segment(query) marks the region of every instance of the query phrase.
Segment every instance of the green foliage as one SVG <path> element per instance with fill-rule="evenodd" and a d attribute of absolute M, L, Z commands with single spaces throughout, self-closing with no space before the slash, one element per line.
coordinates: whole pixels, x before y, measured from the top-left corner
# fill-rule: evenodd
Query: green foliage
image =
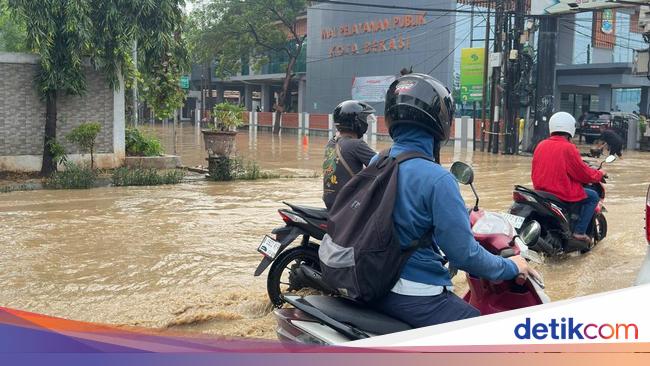
<path fill-rule="evenodd" d="M 25 24 L 19 19 L 14 18 L 9 11 L 7 0 L 0 0 L 0 51 L 11 52 L 27 52 L 28 50 L 26 40 L 26 31 Z"/>
<path fill-rule="evenodd" d="M 255 161 L 245 161 L 240 158 L 216 157 L 218 158 L 211 158 L 209 169 L 209 176 L 211 180 L 218 181 L 248 180 L 271 179 L 279 178 L 279 175 L 268 172 L 263 172 Z"/>
<path fill-rule="evenodd" d="M 145 134 L 135 127 L 127 127 L 125 133 L 126 154 L 129 156 L 160 156 L 164 154 L 164 150 L 160 141 L 156 138 Z"/>
<path fill-rule="evenodd" d="M 134 168 L 127 168 L 123 167 L 115 170 L 112 177 L 113 183 L 116 186 L 148 186 L 161 185 L 176 184 L 181 183 L 185 176 L 185 172 L 181 170 L 172 170 L 160 172 L 154 169 Z"/>
<path fill-rule="evenodd" d="M 70 133 L 66 135 L 66 139 L 77 146 L 82 153 L 90 152 L 91 157 L 91 169 L 94 169 L 94 152 L 96 139 L 101 130 L 101 123 L 96 122 L 81 123 L 79 126 L 73 129 Z"/>
<path fill-rule="evenodd" d="M 27 48 L 40 56 L 40 67 L 35 80 L 40 94 L 48 103 L 45 131 L 45 139 L 53 139 L 56 129 L 56 99 L 59 94 L 82 95 L 86 91 L 85 64 L 88 59 L 96 69 L 101 70 L 109 84 L 114 88 L 120 88 L 120 75 L 124 76 L 127 81 L 140 76 L 144 82 L 143 95 L 160 118 L 167 118 L 182 105 L 184 95 L 178 84 L 182 71 L 189 65 L 183 37 L 184 14 L 184 0 L 32 0 L 6 0 L 12 17 L 18 22 L 25 25 Z M 138 65 L 134 65 L 130 54 L 136 40 L 139 52 Z M 42 172 L 47 173 L 53 168 L 47 167 L 48 159 L 44 159 Z"/>
<path fill-rule="evenodd" d="M 71 163 L 66 163 L 65 170 L 56 172 L 45 181 L 45 186 L 50 189 L 88 189 L 93 187 L 97 176 L 97 174 L 95 170 L 87 166 Z"/>
<path fill-rule="evenodd" d="M 67 154 L 63 145 L 56 140 L 50 140 L 48 143 L 49 150 L 53 157 L 53 160 L 57 167 L 60 165 L 66 165 L 68 161 Z"/>
<path fill-rule="evenodd" d="M 647 122 L 646 117 L 642 116 L 641 116 L 639 120 L 639 125 L 640 135 L 643 136 L 644 136 L 647 128 Z"/>
<path fill-rule="evenodd" d="M 241 106 L 225 102 L 218 104 L 214 106 L 213 114 L 216 118 L 217 122 L 213 129 L 218 129 L 222 131 L 234 131 L 244 123 L 243 116 L 244 111 L 245 113 L 245 108 Z"/>
<path fill-rule="evenodd" d="M 191 13 L 189 23 L 193 28 L 188 33 L 188 41 L 193 58 L 197 63 L 217 59 L 217 73 L 220 78 L 236 75 L 242 69 L 242 60 L 246 61 L 251 60 L 253 65 L 257 69 L 267 61 L 269 54 L 285 54 L 288 59 L 285 69 L 286 74 L 278 105 L 279 110 L 283 112 L 288 93 L 289 82 L 293 76 L 293 71 L 296 61 L 301 53 L 306 36 L 298 34 L 297 29 L 299 18 L 305 14 L 308 2 L 304 0 L 211 0 Z"/>

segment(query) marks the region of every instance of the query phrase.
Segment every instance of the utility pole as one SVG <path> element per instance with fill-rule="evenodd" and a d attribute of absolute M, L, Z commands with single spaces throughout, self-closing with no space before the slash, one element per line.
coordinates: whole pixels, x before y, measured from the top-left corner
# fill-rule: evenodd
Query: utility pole
<path fill-rule="evenodd" d="M 548 136 L 548 122 L 554 110 L 554 94 L 556 82 L 557 45 L 558 29 L 558 18 L 554 16 L 546 16 L 541 18 L 538 46 L 537 78 L 535 104 L 535 125 L 529 152 L 533 152 L 537 144 Z"/>
<path fill-rule="evenodd" d="M 525 0 L 516 0 L 514 25 L 508 33 L 509 38 L 508 43 L 508 51 L 509 55 L 507 63 L 507 67 L 506 108 L 504 112 L 506 131 L 505 140 L 506 144 L 505 149 L 505 153 L 510 155 L 518 153 L 518 129 L 518 123 L 520 115 L 520 102 L 521 98 L 520 91 L 514 86 L 521 85 L 522 69 L 521 60 L 523 48 L 522 36 L 524 32 L 525 22 Z"/>
<path fill-rule="evenodd" d="M 492 76 L 492 90 L 491 97 L 492 101 L 491 106 L 491 116 L 492 126 L 489 140 L 489 144 L 494 154 L 498 154 L 499 150 L 499 141 L 500 129 L 499 124 L 500 116 L 499 116 L 501 101 L 501 94 L 500 90 L 501 80 L 501 73 L 502 67 L 500 65 L 494 68 Z M 504 5 L 504 1 L 496 1 L 495 18 L 495 29 L 494 54 L 500 54 L 500 64 L 504 63 L 502 54 L 503 48 Z"/>
<path fill-rule="evenodd" d="M 138 83 L 137 76 L 134 76 L 133 81 L 133 123 L 136 128 L 138 127 L 139 117 L 138 91 Z M 138 69 L 138 52 L 137 39 L 135 39 L 133 43 L 133 48 L 132 53 L 133 63 L 136 70 Z"/>
<path fill-rule="evenodd" d="M 488 70 L 490 50 L 490 41 L 491 19 L 491 15 L 490 13 L 492 0 L 487 1 L 487 20 L 484 43 L 484 49 L 485 53 L 484 58 L 484 69 L 482 99 L 482 108 L 480 129 L 481 137 L 481 152 L 485 152 L 485 134 L 487 111 L 488 79 Z"/>

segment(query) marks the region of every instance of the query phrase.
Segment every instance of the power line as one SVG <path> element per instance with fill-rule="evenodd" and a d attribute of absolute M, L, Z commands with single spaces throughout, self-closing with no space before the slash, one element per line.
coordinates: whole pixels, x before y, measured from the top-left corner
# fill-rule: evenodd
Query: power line
<path fill-rule="evenodd" d="M 454 54 L 459 47 L 468 39 L 471 34 L 471 31 L 453 50 L 436 65 L 432 70 L 428 72 L 429 76 L 434 71 L 445 61 L 453 54 Z"/>

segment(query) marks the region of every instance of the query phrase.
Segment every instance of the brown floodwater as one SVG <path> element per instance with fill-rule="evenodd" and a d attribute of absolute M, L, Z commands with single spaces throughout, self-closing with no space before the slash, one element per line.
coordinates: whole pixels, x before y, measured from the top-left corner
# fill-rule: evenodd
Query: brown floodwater
<path fill-rule="evenodd" d="M 0 306 L 13 308 L 83 321 L 206 332 L 221 335 L 274 338 L 274 322 L 265 293 L 266 276 L 255 278 L 251 275 L 261 258 L 255 249 L 263 236 L 282 223 L 277 213 L 282 201 L 320 206 L 321 183 L 319 178 L 290 178 L 251 182 L 216 183 L 199 180 L 174 186 L 125 188 L 103 188 L 79 191 L 37 191 L 0 194 L 0 284 Z M 607 200 L 609 236 L 590 253 L 549 260 L 537 267 L 545 277 L 548 294 L 554 301 L 631 286 L 645 253 L 643 213 L 645 192 L 650 182 L 649 153 L 627 152 L 624 158 L 607 167 L 610 177 Z M 283 175 L 308 176 L 319 170 L 326 137 L 309 137 L 307 145 L 302 137 L 295 135 L 273 136 L 262 132 L 253 135 L 243 132 L 238 137 L 239 155 L 257 161 L 263 169 L 278 171 Z M 455 160 L 471 161 L 476 171 L 476 186 L 481 198 L 481 207 L 496 211 L 506 211 L 510 204 L 513 184 L 529 184 L 530 158 L 454 150 L 452 143 L 443 150 L 443 162 L 447 167 Z M 200 135 L 192 126 L 187 125 L 178 131 L 178 149 L 186 166 L 206 165 Z M 151 131 L 162 137 L 168 153 L 173 151 L 170 126 L 156 126 Z M 469 189 L 462 187 L 463 194 L 469 205 L 474 200 Z M 378 149 L 388 146 L 386 142 L 371 144 Z M 459 275 L 458 292 L 465 288 Z"/>

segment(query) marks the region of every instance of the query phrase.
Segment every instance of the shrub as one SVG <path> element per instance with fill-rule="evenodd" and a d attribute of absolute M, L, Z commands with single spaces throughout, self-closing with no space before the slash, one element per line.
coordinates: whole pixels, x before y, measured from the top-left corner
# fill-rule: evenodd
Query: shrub
<path fill-rule="evenodd" d="M 94 169 L 94 151 L 96 139 L 101 130 L 101 124 L 97 122 L 91 122 L 87 123 L 83 123 L 74 129 L 68 134 L 66 135 L 66 139 L 70 142 L 76 144 L 78 148 L 83 152 L 81 153 L 89 152 L 91 156 L 91 169 Z"/>
<path fill-rule="evenodd" d="M 89 167 L 72 163 L 67 163 L 65 166 L 65 170 L 55 172 L 51 177 L 46 180 L 45 185 L 47 188 L 54 189 L 88 189 L 93 187 L 97 176 L 95 170 Z"/>
<path fill-rule="evenodd" d="M 243 115 L 245 108 L 241 106 L 224 102 L 223 103 L 217 104 L 214 108 L 213 113 L 217 121 L 215 126 L 213 126 L 213 129 L 224 131 L 234 131 L 244 123 Z"/>
<path fill-rule="evenodd" d="M 118 186 L 151 186 L 158 185 L 177 184 L 181 182 L 185 176 L 185 172 L 181 170 L 172 170 L 160 172 L 154 169 L 134 168 L 128 168 L 125 167 L 115 170 L 112 177 L 113 185 Z"/>
<path fill-rule="evenodd" d="M 246 180 L 271 179 L 278 178 L 281 176 L 275 174 L 261 171 L 257 163 L 253 161 L 249 161 L 245 162 L 242 158 L 235 158 L 219 157 L 210 161 L 210 169 L 209 173 L 212 180 L 219 181 Z"/>
<path fill-rule="evenodd" d="M 68 159 L 64 146 L 56 140 L 50 140 L 48 143 L 48 147 L 53 157 L 53 160 L 57 168 L 61 165 L 67 165 Z"/>
<path fill-rule="evenodd" d="M 127 127 L 125 133 L 125 138 L 126 152 L 128 156 L 161 156 L 164 152 L 161 142 L 157 138 L 145 134 L 135 127 Z"/>

